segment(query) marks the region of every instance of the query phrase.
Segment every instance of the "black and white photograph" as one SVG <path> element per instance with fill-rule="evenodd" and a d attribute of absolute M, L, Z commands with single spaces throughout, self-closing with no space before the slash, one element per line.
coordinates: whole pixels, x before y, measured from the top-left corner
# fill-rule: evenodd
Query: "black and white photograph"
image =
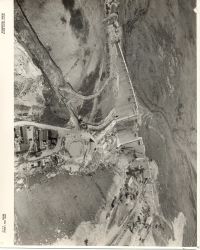
<path fill-rule="evenodd" d="M 12 129 L 13 133 L 13 141 L 14 223 L 14 246 L 45 246 L 62 247 L 79 246 L 186 247 L 197 247 L 197 57 L 195 0 L 13 0 L 14 35 L 13 33 L 14 58 L 13 105 L 14 113 Z M 3 32 L 7 33 L 6 14 Z"/>

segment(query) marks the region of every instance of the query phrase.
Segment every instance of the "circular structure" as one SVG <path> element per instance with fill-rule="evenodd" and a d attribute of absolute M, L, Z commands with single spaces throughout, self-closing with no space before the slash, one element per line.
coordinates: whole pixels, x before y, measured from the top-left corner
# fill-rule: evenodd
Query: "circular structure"
<path fill-rule="evenodd" d="M 79 157 L 83 156 L 84 145 L 83 144 L 81 141 L 75 141 L 71 143 L 69 147 L 69 152 L 72 157 Z"/>

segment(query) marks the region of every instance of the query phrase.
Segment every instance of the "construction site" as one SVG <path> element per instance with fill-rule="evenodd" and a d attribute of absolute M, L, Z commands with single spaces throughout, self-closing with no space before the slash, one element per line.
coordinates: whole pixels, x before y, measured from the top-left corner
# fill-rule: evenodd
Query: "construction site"
<path fill-rule="evenodd" d="M 91 95 L 83 95 L 64 80 L 61 72 L 56 69 L 48 54 L 41 56 L 42 48 L 36 38 L 34 42 L 37 50 L 28 45 L 33 32 L 17 6 L 16 15 L 21 22 L 22 27 L 26 27 L 28 35 L 23 39 L 23 43 L 37 59 L 38 65 L 42 65 L 42 70 L 49 78 L 49 87 L 58 100 L 60 104 L 64 106 L 70 116 L 66 127 L 62 127 L 45 124 L 35 121 L 31 121 L 30 117 L 25 121 L 21 116 L 15 123 L 15 189 L 19 196 L 25 189 L 32 190 L 37 183 L 47 182 L 60 175 L 72 175 L 81 177 L 88 176 L 92 177 L 97 172 L 105 169 L 115 174 L 117 181 L 110 190 L 108 195 L 103 198 L 104 202 L 95 219 L 97 226 L 85 229 L 88 235 L 78 233 L 82 225 L 81 222 L 68 239 L 67 235 L 60 234 L 55 241 L 40 239 L 38 244 L 52 244 L 63 240 L 64 244 L 71 241 L 78 245 L 140 246 L 144 246 L 150 244 L 155 245 L 155 237 L 159 238 L 160 245 L 167 246 L 169 239 L 173 239 L 173 228 L 164 218 L 160 208 L 157 189 L 157 181 L 158 167 L 155 161 L 146 157 L 145 146 L 139 132 L 142 122 L 142 118 L 134 88 L 124 56 L 121 45 L 122 30 L 118 21 L 119 0 L 105 0 L 104 7 L 104 18 L 102 22 L 106 35 L 106 49 L 107 53 L 105 61 L 108 66 L 105 79 L 101 76 L 105 65 L 100 69 L 98 82 L 99 86 Z M 98 122 L 87 115 L 83 115 L 81 109 L 89 99 L 93 101 L 93 114 L 101 108 L 108 97 L 111 103 Z M 44 64 L 43 60 L 48 61 L 55 75 L 49 74 L 48 63 Z M 99 103 L 98 97 L 105 95 L 108 90 L 110 91 L 108 96 Z M 36 243 L 38 239 L 30 238 L 25 243 Z M 19 232 L 17 236 L 19 245 L 23 240 Z M 21 33 L 19 28 L 17 36 L 19 42 Z M 56 82 L 57 81 L 61 81 L 60 85 Z"/>

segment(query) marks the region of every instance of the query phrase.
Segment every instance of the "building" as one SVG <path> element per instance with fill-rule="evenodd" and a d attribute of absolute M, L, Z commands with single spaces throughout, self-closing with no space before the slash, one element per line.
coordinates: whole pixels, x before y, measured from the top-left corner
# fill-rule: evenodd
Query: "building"
<path fill-rule="evenodd" d="M 33 141 L 34 139 L 34 127 L 32 126 L 27 126 L 26 129 L 27 134 L 27 138 L 29 141 Z"/>
<path fill-rule="evenodd" d="M 16 138 L 14 141 L 14 151 L 15 153 L 19 153 L 20 151 L 20 144 L 18 140 Z"/>
<path fill-rule="evenodd" d="M 48 143 L 49 147 L 54 147 L 57 143 L 58 136 L 58 132 L 54 130 L 48 130 Z"/>
<path fill-rule="evenodd" d="M 44 129 L 39 129 L 38 132 L 39 130 L 38 134 L 39 132 L 39 142 L 40 148 L 41 150 L 45 150 L 47 148 L 48 140 L 48 130 Z"/>
<path fill-rule="evenodd" d="M 15 127 L 14 130 L 14 135 L 15 139 L 14 144 L 15 149 L 14 150 L 15 153 L 24 153 L 28 151 L 29 149 L 29 141 L 27 135 L 26 126 L 21 126 L 23 127 Z"/>

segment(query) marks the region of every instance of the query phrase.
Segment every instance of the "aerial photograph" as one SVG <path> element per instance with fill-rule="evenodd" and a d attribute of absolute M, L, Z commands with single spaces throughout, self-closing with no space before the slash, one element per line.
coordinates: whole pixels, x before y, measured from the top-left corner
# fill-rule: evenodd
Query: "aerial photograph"
<path fill-rule="evenodd" d="M 146 246 L 191 247 L 197 244 L 197 123 L 196 34 L 196 0 L 14 0 L 14 164 L 14 231 L 15 245 L 48 246 Z"/>

